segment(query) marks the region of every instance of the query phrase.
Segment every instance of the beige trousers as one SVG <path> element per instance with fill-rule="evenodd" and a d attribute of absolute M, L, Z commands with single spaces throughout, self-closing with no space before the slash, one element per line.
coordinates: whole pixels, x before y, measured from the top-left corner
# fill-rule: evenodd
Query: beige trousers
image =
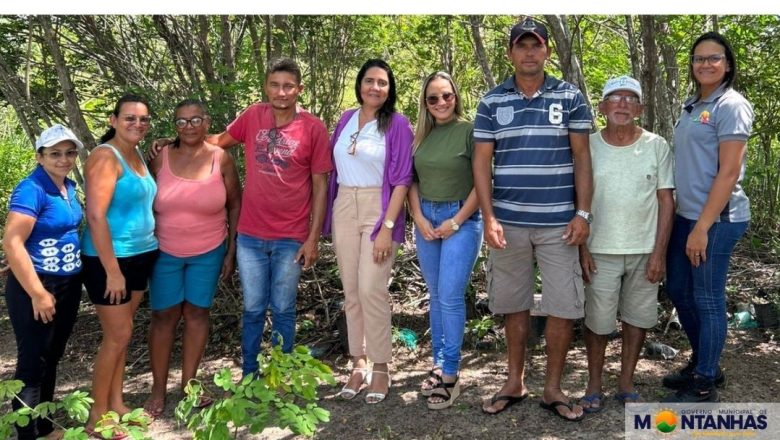
<path fill-rule="evenodd" d="M 386 363 L 391 361 L 392 354 L 391 331 L 391 305 L 388 289 L 388 284 L 395 255 L 399 244 L 394 242 L 392 256 L 380 264 L 373 263 L 373 243 L 370 236 L 381 214 L 381 188 L 361 188 L 340 186 L 333 210 L 333 243 L 345 296 L 345 311 L 347 322 L 350 354 L 354 357 L 366 356 L 371 361 L 377 363 Z"/>

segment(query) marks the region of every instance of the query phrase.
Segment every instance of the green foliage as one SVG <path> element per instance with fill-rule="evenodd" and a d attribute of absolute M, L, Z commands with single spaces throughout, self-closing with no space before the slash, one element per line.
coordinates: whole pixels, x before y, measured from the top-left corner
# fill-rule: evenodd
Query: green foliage
<path fill-rule="evenodd" d="M 33 408 L 25 405 L 17 410 L 0 415 L 0 438 L 10 438 L 15 429 L 15 425 L 24 426 L 33 423 L 35 419 L 44 418 L 51 420 L 56 428 L 64 430 L 64 439 L 75 440 L 87 440 L 89 436 L 82 425 L 88 421 L 90 405 L 94 402 L 85 391 L 75 391 L 65 396 L 60 402 L 42 402 Z M 116 413 L 112 411 L 106 414 L 96 425 L 95 432 L 108 439 L 116 432 L 122 432 L 128 435 L 132 440 L 143 440 L 148 439 L 147 434 L 149 420 L 143 414 L 143 409 L 138 408 L 121 417 Z M 0 380 L 0 401 L 16 399 L 22 390 L 24 385 L 22 381 L 16 380 Z M 78 427 L 65 428 L 55 420 L 54 415 L 59 411 L 64 411 L 70 420 L 79 423 Z"/>
<path fill-rule="evenodd" d="M 96 137 L 107 129 L 107 117 L 118 97 L 129 90 L 148 96 L 154 121 L 145 141 L 174 134 L 171 122 L 173 106 L 183 98 L 198 98 L 207 103 L 212 117 L 211 132 L 221 132 L 242 108 L 263 98 L 263 85 L 268 61 L 279 56 L 290 56 L 301 64 L 304 88 L 299 104 L 324 120 L 331 129 L 344 109 L 355 106 L 354 81 L 359 66 L 368 58 L 384 57 L 395 71 L 397 86 L 397 110 L 416 122 L 422 78 L 439 69 L 450 72 L 461 93 L 465 113 L 471 120 L 490 80 L 500 83 L 514 71 L 506 56 L 508 29 L 523 16 L 509 15 L 277 15 L 273 16 L 197 15 L 68 15 L 51 17 L 87 125 Z M 664 29 L 652 33 L 660 53 L 647 55 L 641 40 L 643 19 L 635 15 L 561 15 L 572 41 L 573 57 L 582 68 L 588 93 L 595 101 L 607 77 L 632 71 L 631 55 L 636 61 L 639 76 L 656 78 L 656 94 L 670 104 L 655 114 L 651 130 L 669 138 L 682 100 L 690 94 L 687 54 L 691 44 L 701 33 L 716 28 L 730 39 L 738 59 L 738 87 L 754 106 L 755 119 L 748 147 L 748 167 L 744 185 L 753 202 L 753 227 L 765 236 L 780 234 L 780 120 L 774 117 L 780 110 L 780 57 L 780 18 L 776 15 L 677 15 L 652 17 Z M 37 21 L 27 16 L 0 16 L 0 33 L 8 38 L 0 42 L 0 57 L 9 70 L 8 81 L 0 82 L 0 102 L 10 103 L 11 90 L 24 97 L 28 86 L 30 99 L 14 102 L 22 119 L 31 124 L 66 120 L 63 95 L 51 54 Z M 29 145 L 17 122 L 2 112 L 0 122 L 0 165 L 5 172 L 0 181 L 0 198 L 8 195 L 11 184 L 19 180 L 14 170 L 29 170 L 30 161 L 16 160 L 7 147 L 9 132 L 18 140 L 10 143 L 25 151 Z M 476 56 L 473 24 L 480 36 L 490 79 Z M 560 55 L 555 47 L 546 71 L 560 77 Z M 644 70 L 647 60 L 658 60 L 655 71 Z M 243 151 L 236 149 L 239 167 L 243 166 Z M 0 199 L 0 219 L 4 213 L 6 199 Z M 677 65 L 664 65 L 670 57 Z M 543 22 L 551 17 L 536 16 Z"/>
<path fill-rule="evenodd" d="M 239 428 L 246 427 L 251 434 L 259 433 L 269 426 L 291 429 L 294 433 L 309 436 L 313 435 L 318 424 L 330 420 L 329 412 L 317 406 L 316 388 L 320 383 L 335 384 L 331 368 L 311 356 L 309 349 L 304 346 L 296 346 L 291 353 L 283 353 L 280 344 L 257 356 L 260 366 L 258 374 L 247 376 L 235 383 L 229 369 L 223 369 L 214 375 L 213 383 L 225 394 L 221 399 L 217 399 L 206 408 L 196 412 L 196 406 L 205 389 L 198 380 L 191 380 L 185 388 L 186 397 L 176 407 L 176 417 L 186 425 L 196 439 L 222 440 L 237 437 Z M 232 435 L 228 424 L 232 425 Z"/>
<path fill-rule="evenodd" d="M 3 170 L 0 174 L 0 225 L 4 224 L 7 214 L 8 204 L 13 188 L 26 176 L 30 173 L 35 166 L 35 150 L 24 133 L 20 129 L 18 121 L 12 111 L 3 108 L 0 112 L 0 170 Z"/>
<path fill-rule="evenodd" d="M 482 316 L 481 318 L 477 318 L 469 320 L 466 324 L 466 333 L 479 340 L 483 339 L 493 328 L 495 324 L 494 320 L 489 316 Z"/>

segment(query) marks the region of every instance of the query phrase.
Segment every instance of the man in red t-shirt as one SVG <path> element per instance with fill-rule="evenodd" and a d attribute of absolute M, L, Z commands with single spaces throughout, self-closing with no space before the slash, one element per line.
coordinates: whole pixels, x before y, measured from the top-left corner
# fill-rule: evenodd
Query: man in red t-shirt
<path fill-rule="evenodd" d="M 294 343 L 297 288 L 301 270 L 314 264 L 318 258 L 318 243 L 325 213 L 327 177 L 332 168 L 327 129 L 322 121 L 297 106 L 297 97 L 303 89 L 299 66 L 291 59 L 277 59 L 269 65 L 264 88 L 270 102 L 250 104 L 222 133 L 209 136 L 206 141 L 225 148 L 244 143 L 246 166 L 246 177 L 238 226 L 237 258 L 244 297 L 242 340 L 243 372 L 245 376 L 256 372 L 258 368 L 257 358 L 263 333 L 266 311 L 270 307 L 273 316 L 272 343 L 276 346 L 281 335 L 283 351 L 290 352 Z"/>

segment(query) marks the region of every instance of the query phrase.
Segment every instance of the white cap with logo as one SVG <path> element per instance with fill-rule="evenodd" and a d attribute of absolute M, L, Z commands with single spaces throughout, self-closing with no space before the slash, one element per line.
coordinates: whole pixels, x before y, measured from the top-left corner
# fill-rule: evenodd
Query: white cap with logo
<path fill-rule="evenodd" d="M 642 92 L 640 83 L 635 79 L 626 75 L 610 78 L 604 86 L 602 93 L 602 100 L 606 99 L 607 96 L 617 91 L 627 91 L 635 93 L 641 102 L 642 99 Z"/>
<path fill-rule="evenodd" d="M 37 140 L 35 145 L 37 150 L 39 151 L 43 148 L 51 147 L 62 141 L 72 141 L 76 147 L 80 149 L 84 147 L 82 143 L 74 134 L 71 130 L 60 124 L 55 124 L 55 125 L 43 131 Z"/>

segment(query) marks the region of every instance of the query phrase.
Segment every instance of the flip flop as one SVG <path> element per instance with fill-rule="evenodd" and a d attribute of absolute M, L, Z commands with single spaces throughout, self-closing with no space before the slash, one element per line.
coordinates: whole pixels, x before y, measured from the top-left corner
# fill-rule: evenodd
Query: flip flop
<path fill-rule="evenodd" d="M 520 396 L 500 395 L 496 394 L 492 397 L 490 401 L 493 407 L 497 402 L 502 401 L 508 402 L 500 409 L 494 412 L 486 411 L 484 407 L 482 408 L 482 412 L 489 415 L 495 415 L 500 413 L 506 410 L 510 407 L 525 400 L 529 395 L 529 393 L 526 393 Z"/>
<path fill-rule="evenodd" d="M 642 402 L 640 393 L 634 390 L 630 392 L 625 392 L 623 391 L 619 392 L 615 395 L 615 399 L 619 401 L 625 405 L 627 403 L 638 403 Z"/>
<path fill-rule="evenodd" d="M 562 406 L 567 408 L 573 412 L 573 404 L 560 401 L 554 401 L 550 403 L 546 403 L 542 400 L 540 403 L 540 407 L 552 413 L 558 417 L 570 422 L 577 422 L 581 421 L 584 417 L 584 413 L 578 417 L 574 418 L 570 418 L 560 413 L 557 409 Z"/>
<path fill-rule="evenodd" d="M 604 401 L 606 397 L 603 393 L 599 392 L 595 392 L 584 396 L 580 399 L 580 404 L 583 408 L 584 413 L 596 413 L 602 411 L 604 408 Z M 589 406 L 582 405 L 582 402 L 587 402 Z M 593 405 L 596 404 L 597 406 Z"/>

